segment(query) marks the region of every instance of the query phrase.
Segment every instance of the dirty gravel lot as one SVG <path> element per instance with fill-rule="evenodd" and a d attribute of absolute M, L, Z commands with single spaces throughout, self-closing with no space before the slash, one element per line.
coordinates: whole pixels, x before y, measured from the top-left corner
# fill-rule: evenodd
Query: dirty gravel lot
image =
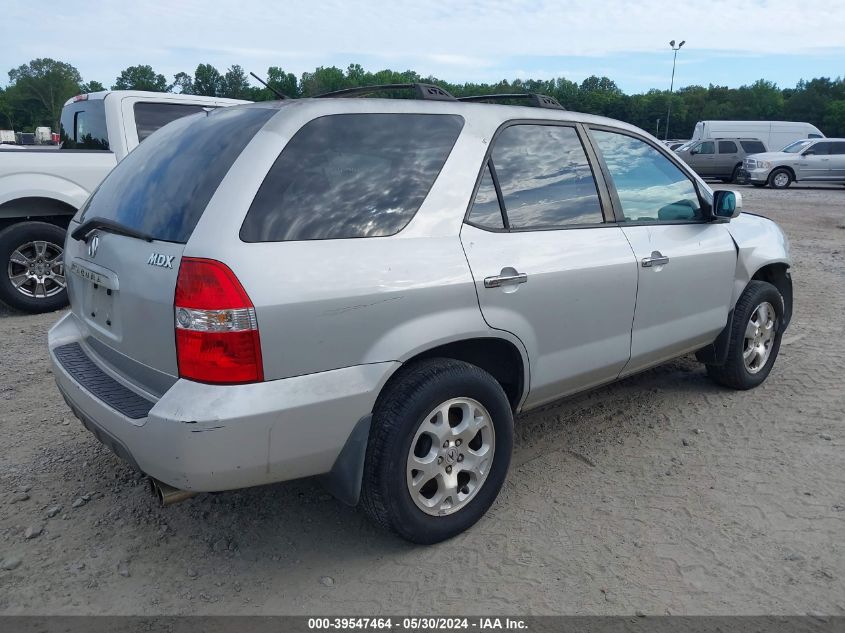
<path fill-rule="evenodd" d="M 772 376 L 760 389 L 740 394 L 709 383 L 701 366 L 688 357 L 518 419 L 514 462 L 501 496 L 487 516 L 468 533 L 436 547 L 415 547 L 373 528 L 360 513 L 337 502 L 311 480 L 216 495 L 203 495 L 164 510 L 154 504 L 145 481 L 99 444 L 73 417 L 55 389 L 46 358 L 45 335 L 58 313 L 31 317 L 0 311 L 0 614 L 442 614 L 446 613 L 583 614 L 633 613 L 660 614 L 845 614 L 845 188 L 794 188 L 783 192 L 742 187 L 746 209 L 767 215 L 784 226 L 793 248 L 796 313 Z"/>

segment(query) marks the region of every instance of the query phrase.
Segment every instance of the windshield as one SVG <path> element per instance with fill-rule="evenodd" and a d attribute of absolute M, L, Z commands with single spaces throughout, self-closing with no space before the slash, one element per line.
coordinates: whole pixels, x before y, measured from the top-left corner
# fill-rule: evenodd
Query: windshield
<path fill-rule="evenodd" d="M 691 140 L 684 143 L 680 145 L 681 146 L 675 148 L 675 151 L 685 151 L 687 150 L 694 145 L 697 141 L 695 140 Z"/>
<path fill-rule="evenodd" d="M 791 153 L 798 153 L 812 143 L 812 141 L 805 139 L 791 143 L 781 150 L 782 152 Z"/>

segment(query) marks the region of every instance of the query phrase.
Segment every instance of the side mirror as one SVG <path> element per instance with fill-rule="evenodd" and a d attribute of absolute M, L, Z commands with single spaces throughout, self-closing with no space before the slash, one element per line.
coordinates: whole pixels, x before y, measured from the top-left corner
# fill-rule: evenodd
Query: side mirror
<path fill-rule="evenodd" d="M 699 153 L 698 150 L 698 148 L 694 148 L 690 150 L 689 151 L 690 155 L 695 155 Z"/>
<path fill-rule="evenodd" d="M 740 193 L 727 190 L 718 190 L 714 192 L 713 213 L 714 218 L 729 219 L 738 217 L 742 211 L 742 197 Z"/>
<path fill-rule="evenodd" d="M 815 155 L 817 153 L 811 148 L 806 150 L 805 150 L 802 155 L 805 156 Z"/>

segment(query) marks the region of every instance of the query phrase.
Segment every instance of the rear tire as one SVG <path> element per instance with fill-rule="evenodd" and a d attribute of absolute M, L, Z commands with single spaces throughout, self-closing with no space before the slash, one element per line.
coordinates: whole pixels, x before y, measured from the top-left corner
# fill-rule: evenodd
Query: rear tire
<path fill-rule="evenodd" d="M 756 280 L 750 282 L 737 302 L 732 323 L 727 358 L 723 365 L 706 365 L 707 373 L 715 381 L 724 386 L 739 390 L 745 390 L 753 388 L 764 382 L 771 370 L 778 354 L 783 332 L 784 301 L 782 296 L 774 285 Z"/>
<path fill-rule="evenodd" d="M 793 176 L 789 170 L 784 168 L 777 168 L 771 172 L 768 181 L 769 186 L 775 189 L 785 189 L 789 187 L 793 180 Z"/>
<path fill-rule="evenodd" d="M 468 529 L 482 517 L 496 498 L 506 477 L 513 445 L 513 417 L 510 404 L 501 386 L 490 374 L 471 364 L 448 359 L 428 359 L 401 369 L 379 398 L 374 410 L 363 475 L 361 507 L 374 522 L 415 543 L 432 544 L 452 537 Z"/>
<path fill-rule="evenodd" d="M 11 226 L 0 232 L 0 300 L 12 307 L 25 312 L 36 313 L 55 311 L 68 304 L 64 273 L 63 253 L 66 231 L 59 226 L 42 222 L 22 222 Z"/>

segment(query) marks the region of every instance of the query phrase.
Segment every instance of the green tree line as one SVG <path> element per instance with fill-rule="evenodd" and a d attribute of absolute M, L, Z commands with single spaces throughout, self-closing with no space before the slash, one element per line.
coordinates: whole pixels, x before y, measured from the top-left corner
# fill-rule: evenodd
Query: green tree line
<path fill-rule="evenodd" d="M 829 136 L 845 136 L 845 78 L 816 78 L 800 82 L 793 88 L 782 88 L 764 79 L 736 88 L 713 85 L 684 87 L 672 93 L 655 89 L 639 94 L 625 94 L 611 78 L 592 76 L 579 83 L 563 78 L 544 80 L 525 79 L 503 80 L 497 83 L 450 83 L 430 76 L 424 77 L 413 71 L 367 71 L 359 64 L 351 64 L 344 70 L 334 66 L 317 68 L 298 77 L 275 65 L 267 69 L 264 78 L 274 89 L 292 98 L 313 96 L 325 92 L 364 85 L 419 82 L 433 83 L 458 96 L 504 92 L 534 92 L 553 96 L 567 109 L 607 116 L 634 124 L 662 137 L 666 134 L 666 115 L 671 102 L 669 138 L 689 138 L 698 120 L 791 120 L 811 122 Z M 104 90 L 106 86 L 96 81 L 84 82 L 78 70 L 68 63 L 42 57 L 8 71 L 9 82 L 6 88 L 0 88 L 0 127 L 28 131 L 39 125 L 47 125 L 57 130 L 62 104 L 76 94 Z M 257 101 L 277 98 L 271 90 L 250 84 L 246 71 L 237 64 L 222 72 L 210 64 L 199 64 L 193 73 L 178 72 L 171 81 L 148 65 L 130 66 L 120 73 L 110 88 L 204 95 Z"/>

